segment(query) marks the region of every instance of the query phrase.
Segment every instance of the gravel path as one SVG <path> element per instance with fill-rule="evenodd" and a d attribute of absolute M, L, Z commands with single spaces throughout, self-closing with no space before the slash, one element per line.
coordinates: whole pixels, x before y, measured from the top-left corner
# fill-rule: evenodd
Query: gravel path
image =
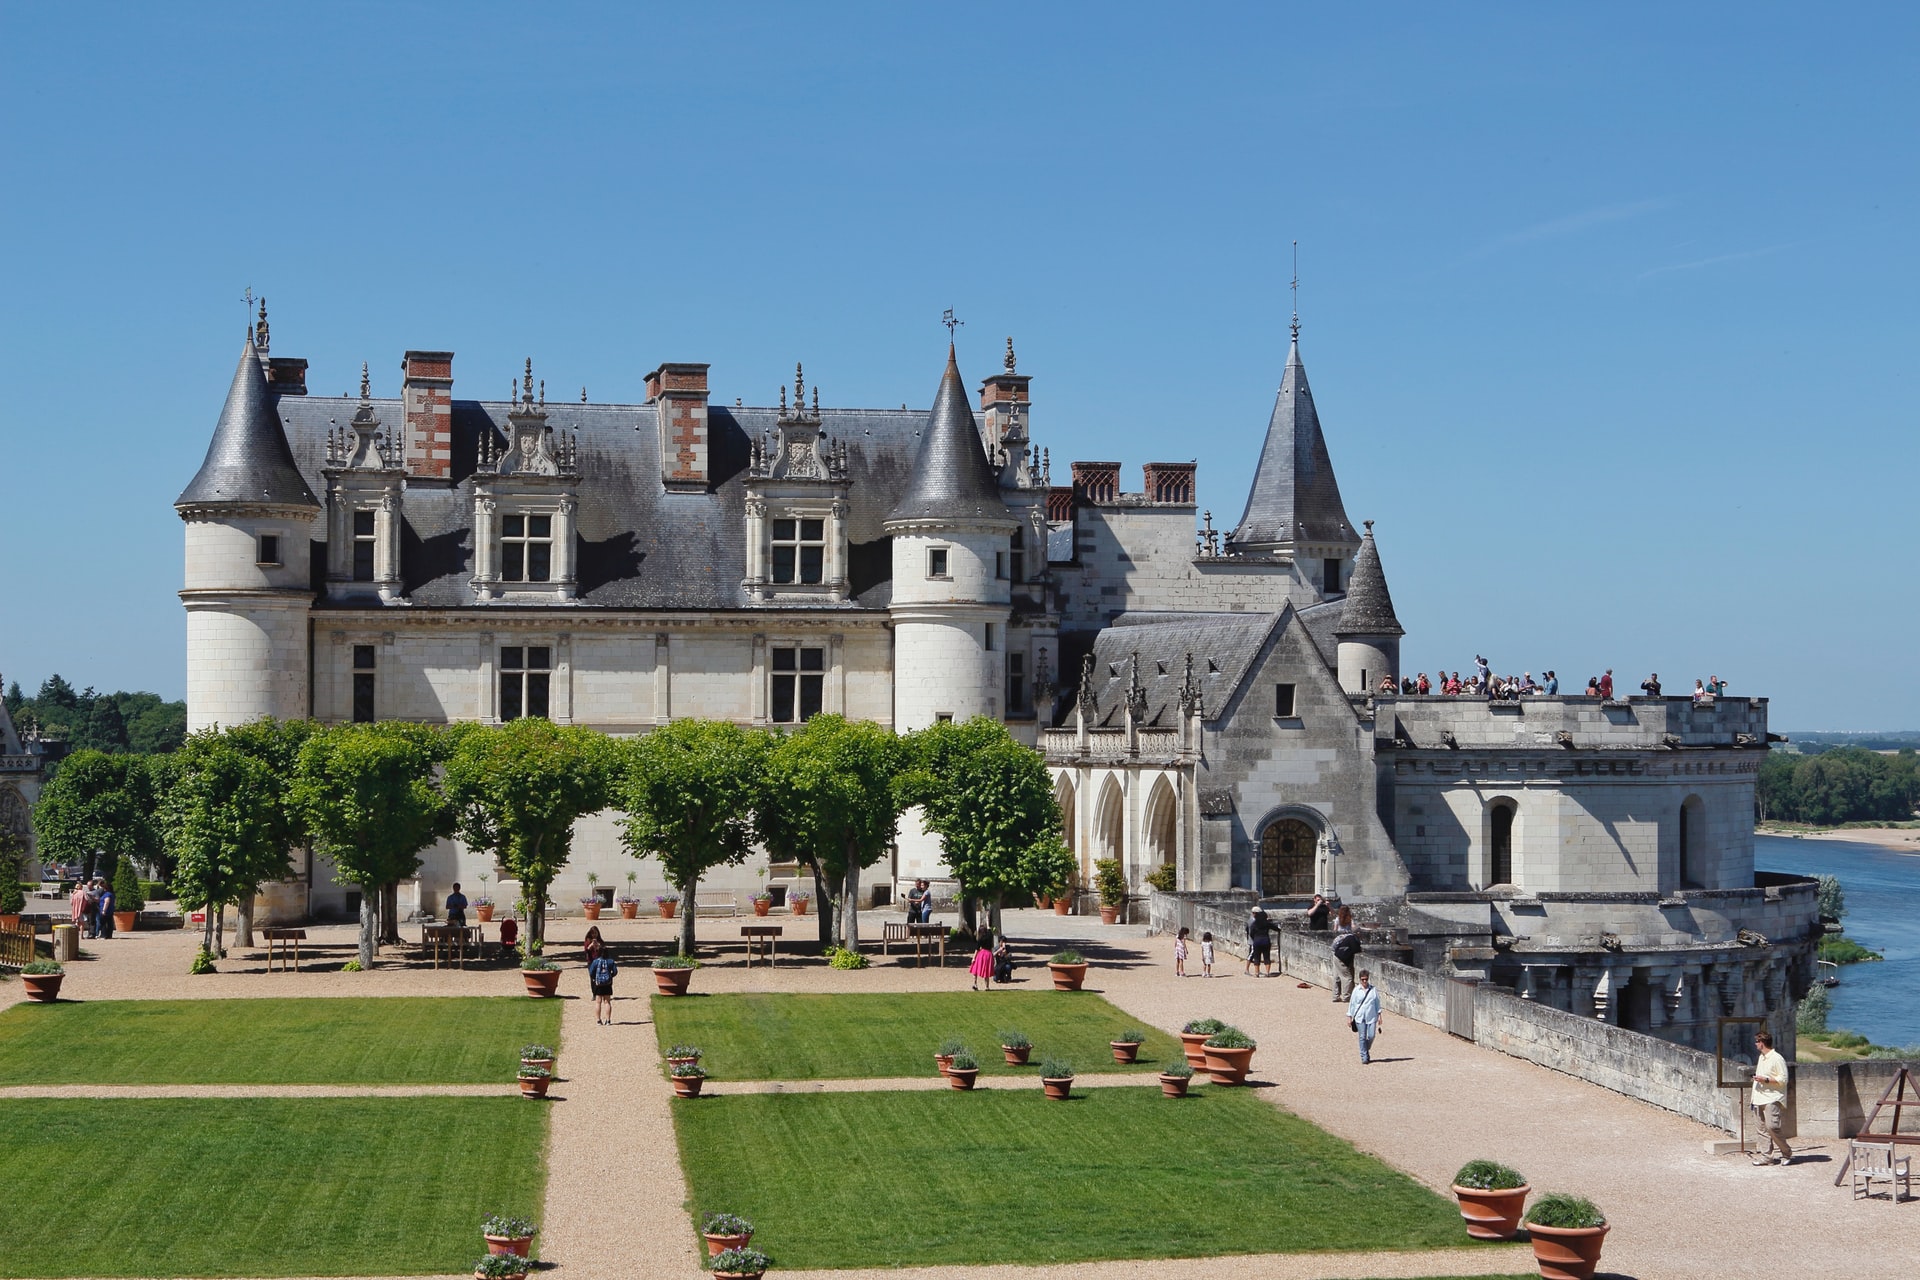
<path fill-rule="evenodd" d="M 14 1086 L 0 1087 L 0 1100 L 44 1098 L 229 1098 L 258 1097 L 289 1098 L 335 1097 L 506 1096 L 518 1094 L 517 1084 L 491 1084 L 403 1085 L 395 1086 L 337 1084 L 299 1085 L 251 1084 L 157 1085 L 102 1085 Z M 556 1079 L 550 1089 L 562 1083 Z"/>

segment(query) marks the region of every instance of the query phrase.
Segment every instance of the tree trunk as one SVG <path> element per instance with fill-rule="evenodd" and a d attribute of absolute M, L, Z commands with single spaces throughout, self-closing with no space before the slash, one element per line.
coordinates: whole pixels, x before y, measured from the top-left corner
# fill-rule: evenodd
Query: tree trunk
<path fill-rule="evenodd" d="M 990 912 L 990 923 L 996 939 L 1003 936 L 1003 927 L 1002 914 L 1004 893 L 996 893 L 992 901 Z"/>
<path fill-rule="evenodd" d="M 225 904 L 221 904 L 215 916 L 215 940 L 214 953 L 216 957 L 224 958 L 226 950 L 224 936 L 224 918 Z"/>
<path fill-rule="evenodd" d="M 679 935 L 679 953 L 684 956 L 692 957 L 694 950 L 697 888 L 698 876 L 689 877 L 683 891 L 683 896 Z"/>
<path fill-rule="evenodd" d="M 973 895 L 964 891 L 964 886 L 957 902 L 962 928 L 970 934 L 976 933 L 978 925 L 978 904 Z"/>
<path fill-rule="evenodd" d="M 837 920 L 833 897 L 817 863 L 810 863 L 815 889 L 814 901 L 817 920 L 818 938 L 823 950 L 833 944 Z"/>
<path fill-rule="evenodd" d="M 529 941 L 538 941 L 544 944 L 544 933 L 549 883 L 541 883 L 523 888 L 523 895 L 527 903 L 526 935 Z"/>
<path fill-rule="evenodd" d="M 236 924 L 234 942 L 236 947 L 250 948 L 255 946 L 252 932 L 255 892 L 250 890 L 243 893 L 236 905 Z"/>
<path fill-rule="evenodd" d="M 401 940 L 398 929 L 398 881 L 381 886 L 380 919 L 379 941 L 385 944 L 399 944 Z"/>
<path fill-rule="evenodd" d="M 844 896 L 841 906 L 842 946 L 850 950 L 858 950 L 859 942 L 858 918 L 859 898 L 859 867 L 857 858 L 850 854 L 847 858 Z"/>
<path fill-rule="evenodd" d="M 370 969 L 374 962 L 377 917 L 375 892 L 369 886 L 363 886 L 362 898 L 360 906 L 360 921 L 357 958 L 363 969 Z"/>
<path fill-rule="evenodd" d="M 203 909 L 204 916 L 202 949 L 211 954 L 214 950 L 214 932 L 215 912 L 210 904 L 204 904 Z"/>

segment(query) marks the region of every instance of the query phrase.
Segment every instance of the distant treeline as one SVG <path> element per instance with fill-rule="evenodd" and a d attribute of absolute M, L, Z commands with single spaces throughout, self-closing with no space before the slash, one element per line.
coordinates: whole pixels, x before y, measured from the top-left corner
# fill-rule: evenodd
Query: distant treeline
<path fill-rule="evenodd" d="M 1920 730 L 1872 733 L 1816 732 L 1790 734 L 1791 744 L 1789 750 L 1808 756 L 1844 747 L 1854 747 L 1872 751 L 1895 751 L 1920 749 Z"/>
<path fill-rule="evenodd" d="M 17 681 L 11 682 L 5 694 L 5 705 L 21 734 L 36 728 L 45 737 L 62 739 L 70 752 L 90 748 L 109 753 L 157 754 L 175 751 L 186 737 L 186 706 L 184 701 L 166 702 L 152 692 L 99 693 L 90 686 L 80 692 L 57 673 L 44 681 L 36 695 L 28 698 Z"/>
<path fill-rule="evenodd" d="M 1912 819 L 1920 798 L 1920 755 L 1910 748 L 1889 756 L 1861 746 L 1841 746 L 1810 755 L 1797 755 L 1778 750 L 1770 752 L 1759 773 L 1758 788 L 1761 819 L 1828 825 L 1860 821 L 1902 821 Z"/>

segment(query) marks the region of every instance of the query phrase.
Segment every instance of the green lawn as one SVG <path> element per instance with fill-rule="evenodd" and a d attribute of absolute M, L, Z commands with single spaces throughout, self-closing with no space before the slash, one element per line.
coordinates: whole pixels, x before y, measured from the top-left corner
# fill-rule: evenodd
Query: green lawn
<path fill-rule="evenodd" d="M 1182 1054 L 1177 1039 L 1143 1026 L 1098 996 L 1088 993 L 962 991 L 941 993 L 817 995 L 769 994 L 652 998 L 659 1046 L 688 1042 L 703 1048 L 705 1066 L 719 1080 L 866 1078 L 932 1075 L 934 1053 L 944 1039 L 955 1036 L 972 1047 L 985 1074 L 1033 1073 L 1043 1056 L 1065 1057 L 1081 1074 L 1105 1071 L 1149 1071 Z M 998 1030 L 1009 1027 L 1023 1031 L 1034 1044 L 1029 1067 L 1007 1066 L 998 1047 Z M 1136 1068 L 1114 1063 L 1108 1042 L 1128 1027 L 1148 1032 Z"/>
<path fill-rule="evenodd" d="M 506 1098 L 27 1100 L 9 1104 L 5 1123 L 7 1160 L 15 1181 L 0 1203 L 0 1277 L 332 1276 L 459 1273 L 484 1250 L 477 1224 L 491 1210 L 539 1218 L 544 1192 L 547 1106 Z"/>
<path fill-rule="evenodd" d="M 172 1001 L 90 1001 L 47 1005 L 21 1004 L 0 1012 L 0 1084 L 424 1084 L 510 1082 L 521 1046 L 531 1041 L 558 1045 L 560 1004 L 521 997 L 248 999 Z"/>
<path fill-rule="evenodd" d="M 1087 1089 L 1066 1103 L 1046 1101 L 1038 1086 L 958 1091 L 725 1095 L 673 1106 L 693 1212 L 734 1211 L 756 1222 L 755 1243 L 784 1268 L 874 1268 L 911 1265 L 1055 1264 L 1093 1260 L 1281 1252 L 1461 1247 L 1470 1244 L 1455 1205 L 1371 1156 L 1247 1092 L 1214 1088 L 1177 1102 L 1144 1085 Z"/>

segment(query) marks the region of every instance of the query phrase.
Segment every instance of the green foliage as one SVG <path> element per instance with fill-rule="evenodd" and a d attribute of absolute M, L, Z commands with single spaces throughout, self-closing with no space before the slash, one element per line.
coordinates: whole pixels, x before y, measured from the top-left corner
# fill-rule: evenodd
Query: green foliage
<path fill-rule="evenodd" d="M 1162 892 L 1174 892 L 1177 887 L 1177 869 L 1173 863 L 1169 862 L 1157 866 L 1144 877 L 1145 883 L 1151 887 Z"/>
<path fill-rule="evenodd" d="M 948 1065 L 950 1069 L 962 1071 L 978 1071 L 979 1063 L 971 1051 L 963 1046 L 951 1055 L 951 1059 Z"/>
<path fill-rule="evenodd" d="M 1136 1028 L 1128 1028 L 1117 1034 L 1113 1039 L 1114 1043 L 1139 1045 L 1146 1040 L 1146 1033 Z"/>
<path fill-rule="evenodd" d="M 1800 1002 L 1796 1011 L 1796 1030 L 1803 1034 L 1816 1034 L 1826 1031 L 1828 1018 L 1831 1012 L 1831 1000 L 1826 987 L 1814 985 Z"/>
<path fill-rule="evenodd" d="M 1051 957 L 1049 963 L 1063 965 L 1075 965 L 1087 963 L 1084 955 L 1075 949 L 1067 948 L 1056 952 Z"/>
<path fill-rule="evenodd" d="M 1862 962 L 1879 961 L 1884 958 L 1881 954 L 1861 945 L 1843 934 L 1827 934 L 1820 940 L 1817 958 L 1842 965 Z"/>
<path fill-rule="evenodd" d="M 1889 756 L 1857 746 L 1844 746 L 1805 757 L 1773 750 L 1762 763 L 1757 787 L 1765 818 L 1827 826 L 1853 821 L 1900 821 L 1913 819 L 1916 804 L 1920 804 L 1920 755 L 1910 748 Z"/>
<path fill-rule="evenodd" d="M 1257 1042 L 1236 1027 L 1227 1026 L 1212 1034 L 1204 1043 L 1205 1047 L 1220 1049 L 1257 1049 Z"/>
<path fill-rule="evenodd" d="M 1191 1035 L 1198 1034 L 1212 1035 L 1226 1029 L 1228 1024 L 1216 1018 L 1201 1018 L 1188 1021 L 1182 1028 L 1182 1033 Z"/>
<path fill-rule="evenodd" d="M 697 967 L 697 963 L 689 957 L 682 955 L 669 955 L 656 958 L 652 963 L 652 968 L 667 970 L 691 969 Z"/>
<path fill-rule="evenodd" d="M 524 1079 L 534 1079 L 551 1078 L 551 1071 L 546 1067 L 533 1064 L 524 1061 L 517 1067 L 517 1078 Z"/>
<path fill-rule="evenodd" d="M 259 754 L 259 742 L 271 739 L 278 730 L 265 728 L 247 733 L 209 729 L 193 734 L 168 763 L 169 781 L 160 811 L 160 826 L 175 864 L 172 881 L 182 907 L 206 911 L 208 921 L 202 951 L 218 951 L 218 917 L 225 907 L 251 897 L 261 882 L 287 875 L 290 844 L 285 805 L 288 780 Z M 193 973 L 211 971 L 211 961 L 196 959 Z"/>
<path fill-rule="evenodd" d="M 996 1040 L 1003 1048 L 1011 1049 L 1032 1048 L 1032 1042 L 1024 1033 L 1016 1029 L 1008 1028 L 996 1032 Z"/>
<path fill-rule="evenodd" d="M 476 1260 L 472 1265 L 472 1274 L 480 1280 L 518 1280 L 528 1274 L 531 1266 L 530 1260 L 512 1253 L 498 1254 L 491 1253 Z"/>
<path fill-rule="evenodd" d="M 364 968 L 357 958 L 351 958 L 341 965 L 341 972 L 363 972 Z"/>
<path fill-rule="evenodd" d="M 23 975 L 36 976 L 47 976 L 65 973 L 62 963 L 51 960 L 34 960 L 22 967 L 20 971 Z"/>
<path fill-rule="evenodd" d="M 1462 1166 L 1453 1179 L 1453 1185 L 1478 1190 L 1511 1190 L 1527 1185 L 1525 1177 L 1510 1167 L 1491 1160 L 1475 1159 Z"/>
<path fill-rule="evenodd" d="M 869 967 L 869 958 L 864 954 L 852 949 L 835 946 L 828 948 L 827 954 L 830 967 L 840 970 L 857 970 Z"/>
<path fill-rule="evenodd" d="M 1127 885 L 1119 860 L 1109 858 L 1096 860 L 1094 864 L 1095 882 L 1100 902 L 1103 906 L 1116 907 L 1124 904 L 1127 894 Z"/>
<path fill-rule="evenodd" d="M 669 1063 L 670 1075 L 677 1078 L 706 1078 L 707 1072 L 696 1062 L 682 1062 Z"/>
<path fill-rule="evenodd" d="M 1828 1037 L 1827 1042 L 1830 1047 L 1837 1049 L 1863 1049 L 1869 1047 L 1870 1042 L 1866 1036 L 1850 1031 L 1840 1031 Z"/>
<path fill-rule="evenodd" d="M 140 912 L 146 905 L 142 889 L 142 883 L 130 857 L 123 857 L 119 861 L 113 880 L 114 903 L 116 911 Z"/>
<path fill-rule="evenodd" d="M 480 1223 L 483 1235 L 507 1239 L 526 1239 L 538 1233 L 538 1225 L 529 1219 L 501 1213 L 491 1213 Z"/>
<path fill-rule="evenodd" d="M 1040 1078 L 1053 1080 L 1070 1079 L 1074 1078 L 1074 1069 L 1072 1063 L 1068 1060 L 1050 1057 L 1043 1060 L 1039 1067 Z"/>
<path fill-rule="evenodd" d="M 1527 1224 L 1558 1228 L 1591 1228 L 1605 1225 L 1605 1217 L 1591 1200 L 1566 1193 L 1552 1193 L 1540 1198 L 1528 1209 L 1524 1220 Z"/>
<path fill-rule="evenodd" d="M 153 754 L 173 751 L 185 740 L 186 708 L 184 701 L 165 702 L 152 692 L 97 693 L 90 687 L 79 693 L 57 673 L 42 685 L 36 697 L 25 697 L 16 681 L 7 689 L 6 706 L 21 731 L 37 727 L 44 736 L 64 740 L 72 752 L 96 750 L 113 754 Z"/>
<path fill-rule="evenodd" d="M 549 1060 L 555 1057 L 555 1052 L 551 1046 L 541 1043 L 530 1043 L 523 1045 L 519 1055 L 523 1061 L 532 1060 Z"/>
<path fill-rule="evenodd" d="M 217 958 L 212 949 L 203 946 L 197 950 L 193 960 L 190 965 L 190 975 L 197 976 L 216 972 Z"/>
<path fill-rule="evenodd" d="M 718 1236 L 734 1236 L 751 1235 L 754 1231 L 754 1226 L 749 1220 L 736 1214 L 721 1212 L 711 1212 L 704 1215 L 702 1223 L 702 1234 Z"/>
<path fill-rule="evenodd" d="M 1195 1074 L 1194 1068 L 1183 1058 L 1165 1063 L 1160 1070 L 1161 1075 L 1174 1078 L 1189 1079 Z"/>
<path fill-rule="evenodd" d="M 104 859 L 125 855 L 150 863 L 163 855 L 160 830 L 155 821 L 156 798 L 153 775 L 144 759 L 88 749 L 69 756 L 41 792 L 32 814 L 40 861 L 80 864 L 88 876 L 106 865 Z"/>
<path fill-rule="evenodd" d="M 964 1040 L 954 1037 L 947 1037 L 940 1041 L 936 1055 L 942 1057 L 950 1057 L 959 1052 L 965 1050 L 967 1046 Z"/>
<path fill-rule="evenodd" d="M 1822 874 L 1817 877 L 1817 899 L 1819 915 L 1823 920 L 1838 921 L 1844 917 L 1846 910 L 1843 886 L 1837 877 L 1829 874 Z"/>
<path fill-rule="evenodd" d="M 940 838 L 948 867 L 969 896 L 998 901 L 1009 895 L 1057 891 L 1071 870 L 1071 858 L 1062 859 L 1061 817 L 1053 795 L 1053 784 L 1040 754 L 1014 741 L 1004 725 L 982 716 L 961 723 L 938 722 L 910 736 L 914 764 L 900 779 L 902 801 L 921 806 L 923 826 Z"/>
<path fill-rule="evenodd" d="M 18 856 L 9 849 L 4 857 L 0 857 L 0 914 L 22 914 L 25 904 L 25 893 L 18 879 Z M 0 832 L 0 840 L 4 840 L 10 833 Z"/>
<path fill-rule="evenodd" d="M 556 970 L 559 966 L 536 950 L 524 950 L 522 956 L 519 967 L 524 971 L 544 972 Z"/>
<path fill-rule="evenodd" d="M 749 1275 L 763 1272 L 773 1265 L 771 1259 L 764 1252 L 748 1247 L 739 1247 L 725 1250 L 710 1259 L 711 1270 L 718 1272 L 730 1272 Z"/>
<path fill-rule="evenodd" d="M 670 1058 L 684 1058 L 698 1060 L 704 1055 L 700 1046 L 688 1044 L 676 1044 L 667 1048 L 663 1056 Z"/>

